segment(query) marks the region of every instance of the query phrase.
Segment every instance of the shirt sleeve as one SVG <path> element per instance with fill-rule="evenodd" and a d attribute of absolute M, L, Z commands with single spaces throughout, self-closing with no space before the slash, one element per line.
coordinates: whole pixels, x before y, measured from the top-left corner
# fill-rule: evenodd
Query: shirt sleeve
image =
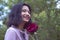
<path fill-rule="evenodd" d="M 11 30 L 7 30 L 5 36 L 4 40 L 16 40 L 16 36 L 17 36 L 15 32 L 16 31 Z"/>

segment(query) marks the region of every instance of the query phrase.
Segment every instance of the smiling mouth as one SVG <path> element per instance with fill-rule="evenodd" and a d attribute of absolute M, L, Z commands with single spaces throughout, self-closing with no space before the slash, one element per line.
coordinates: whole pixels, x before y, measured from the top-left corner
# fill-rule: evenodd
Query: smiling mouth
<path fill-rule="evenodd" d="M 28 16 L 24 15 L 23 17 L 28 20 L 29 18 L 30 20 L 30 16 Z"/>
<path fill-rule="evenodd" d="M 29 17 L 24 17 L 28 20 L 31 18 Z"/>

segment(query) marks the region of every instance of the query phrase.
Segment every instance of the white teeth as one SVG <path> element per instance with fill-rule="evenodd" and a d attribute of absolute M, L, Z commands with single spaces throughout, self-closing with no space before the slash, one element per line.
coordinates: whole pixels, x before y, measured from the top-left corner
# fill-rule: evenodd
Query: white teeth
<path fill-rule="evenodd" d="M 30 19 L 30 16 L 24 15 L 23 14 L 23 18 Z"/>

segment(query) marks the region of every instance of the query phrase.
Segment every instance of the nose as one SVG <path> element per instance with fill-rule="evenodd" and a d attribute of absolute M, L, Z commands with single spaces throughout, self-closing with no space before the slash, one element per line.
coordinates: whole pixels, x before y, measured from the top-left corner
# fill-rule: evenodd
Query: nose
<path fill-rule="evenodd" d="M 28 16 L 31 16 L 30 13 L 26 12 L 27 17 Z"/>

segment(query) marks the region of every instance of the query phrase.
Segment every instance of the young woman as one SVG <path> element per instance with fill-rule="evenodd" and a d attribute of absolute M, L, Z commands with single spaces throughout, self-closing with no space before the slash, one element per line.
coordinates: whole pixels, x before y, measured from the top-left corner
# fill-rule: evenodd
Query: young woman
<path fill-rule="evenodd" d="M 8 18 L 8 23 L 7 24 L 8 28 L 6 32 L 4 40 L 29 40 L 29 34 L 28 30 L 29 30 L 33 27 L 29 28 L 28 26 L 31 22 L 32 24 L 31 17 L 31 9 L 29 5 L 24 3 L 20 4 L 21 3 L 14 5 L 12 8 Z M 36 28 L 36 27 L 35 26 L 35 28 Z"/>

